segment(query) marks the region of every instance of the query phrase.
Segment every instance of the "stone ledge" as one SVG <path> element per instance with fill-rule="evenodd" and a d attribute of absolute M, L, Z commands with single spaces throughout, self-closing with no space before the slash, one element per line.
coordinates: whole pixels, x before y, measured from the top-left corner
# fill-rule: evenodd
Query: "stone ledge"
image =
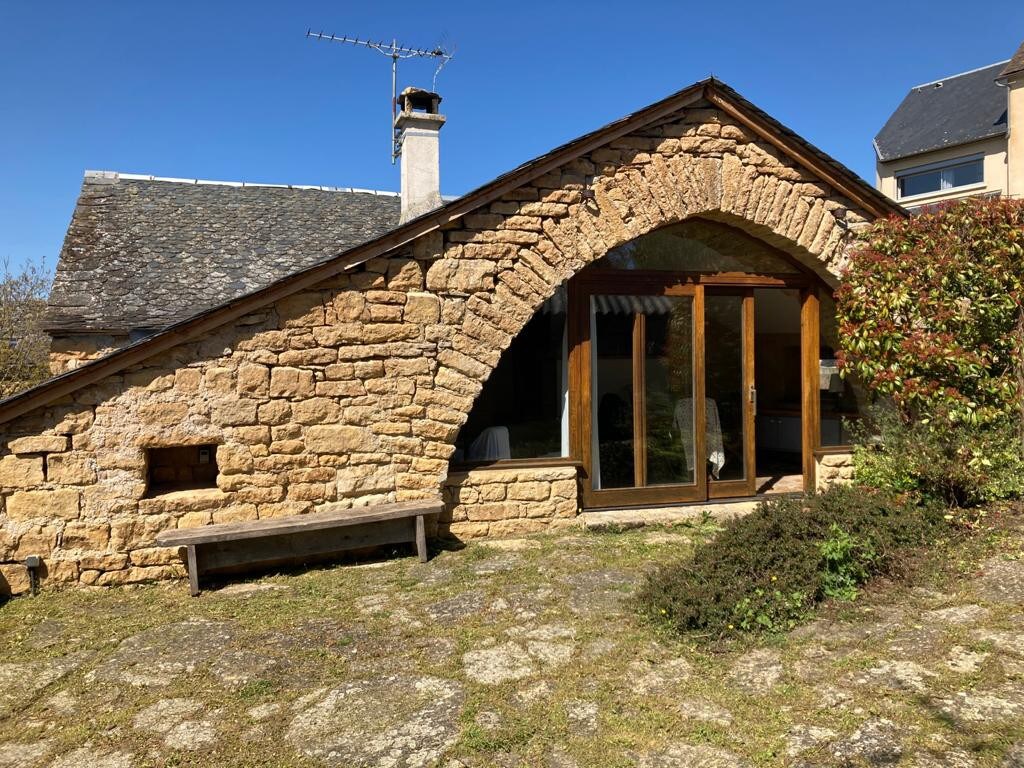
<path fill-rule="evenodd" d="M 669 507 L 654 507 L 585 511 L 577 517 L 576 524 L 583 529 L 594 531 L 637 528 L 652 525 L 673 525 L 702 519 L 706 513 L 716 520 L 722 522 L 746 515 L 754 511 L 760 500 L 739 500 Z"/>

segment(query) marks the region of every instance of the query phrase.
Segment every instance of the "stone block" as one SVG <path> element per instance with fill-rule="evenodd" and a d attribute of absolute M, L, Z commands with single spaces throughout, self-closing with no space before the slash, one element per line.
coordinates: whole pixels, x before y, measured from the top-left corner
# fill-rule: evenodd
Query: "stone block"
<path fill-rule="evenodd" d="M 181 402 L 159 402 L 157 403 L 146 403 L 139 408 L 138 417 L 143 424 L 163 426 L 174 426 L 180 424 L 188 414 L 188 404 Z"/>
<path fill-rule="evenodd" d="M 45 555 L 55 548 L 57 540 L 57 529 L 52 526 L 33 526 L 16 537 L 8 532 L 0 532 L 0 538 L 9 536 L 12 542 L 8 549 L 10 554 L 2 557 L 10 557 L 14 559 L 21 560 L 31 555 Z M 15 539 L 17 543 L 16 547 L 12 546 Z"/>
<path fill-rule="evenodd" d="M 176 371 L 175 378 L 174 389 L 182 393 L 193 393 L 198 392 L 202 378 L 202 373 L 199 369 L 193 368 L 183 368 Z"/>
<path fill-rule="evenodd" d="M 440 316 L 440 301 L 435 295 L 424 293 L 410 293 L 404 308 L 403 316 L 405 321 L 410 323 L 429 324 L 438 323 Z"/>
<path fill-rule="evenodd" d="M 288 367 L 277 367 L 272 370 L 270 382 L 270 393 L 272 397 L 304 398 L 311 397 L 314 393 L 314 377 L 312 371 Z"/>
<path fill-rule="evenodd" d="M 513 483 L 508 490 L 508 498 L 513 500 L 526 501 L 541 501 L 546 500 L 550 497 L 551 491 L 551 486 L 548 482 L 528 481 Z"/>
<path fill-rule="evenodd" d="M 414 290 L 422 288 L 424 283 L 424 278 L 422 266 L 417 260 L 393 258 L 389 260 L 387 275 L 387 284 L 389 289 L 397 291 Z"/>
<path fill-rule="evenodd" d="M 83 410 L 79 411 L 70 411 L 64 415 L 58 423 L 54 426 L 54 431 L 60 434 L 76 435 L 84 432 L 94 423 L 94 414 L 92 410 Z"/>
<path fill-rule="evenodd" d="M 177 528 L 191 528 L 200 527 L 212 523 L 212 513 L 209 511 L 193 511 L 180 516 L 177 520 Z"/>
<path fill-rule="evenodd" d="M 207 389 L 216 392 L 228 394 L 234 390 L 234 372 L 232 369 L 223 367 L 209 367 L 205 373 L 205 384 Z"/>
<path fill-rule="evenodd" d="M 215 510 L 212 515 L 212 520 L 214 524 L 254 520 L 258 518 L 257 509 L 256 504 L 237 504 L 225 509 Z M 187 527 L 181 525 L 179 520 L 179 527 Z"/>
<path fill-rule="evenodd" d="M 8 446 L 13 454 L 20 454 L 62 452 L 68 449 L 68 440 L 66 436 L 51 436 L 41 435 L 39 436 L 28 436 L 11 440 Z"/>
<path fill-rule="evenodd" d="M 182 560 L 182 554 L 185 548 L 171 547 L 151 547 L 131 551 L 128 556 L 132 565 L 145 567 L 149 566 L 172 565 L 180 564 Z M 125 564 L 118 567 L 124 568 Z"/>
<path fill-rule="evenodd" d="M 30 520 L 34 519 L 47 520 L 55 519 L 72 520 L 79 518 L 80 492 L 72 489 L 56 489 L 54 490 L 26 491 L 15 492 L 7 501 L 7 514 L 11 520 Z"/>
<path fill-rule="evenodd" d="M 314 397 L 296 402 L 292 405 L 292 419 L 299 424 L 307 425 L 324 424 L 334 422 L 338 420 L 340 409 L 337 403 L 330 399 L 322 397 Z"/>
<path fill-rule="evenodd" d="M 145 515 L 176 514 L 200 510 L 207 510 L 223 506 L 228 500 L 228 496 L 218 488 L 203 488 L 170 492 L 139 501 L 139 512 Z"/>
<path fill-rule="evenodd" d="M 270 452 L 273 454 L 278 454 L 295 455 L 304 452 L 305 448 L 305 443 L 301 440 L 281 440 L 270 443 Z"/>
<path fill-rule="evenodd" d="M 29 488 L 42 483 L 44 479 L 43 468 L 43 459 L 39 457 L 22 457 L 10 455 L 0 459 L 0 487 L 9 488 Z"/>
<path fill-rule="evenodd" d="M 336 320 L 344 322 L 351 322 L 361 319 L 365 307 L 366 301 L 364 296 L 360 293 L 352 291 L 346 291 L 337 295 L 332 302 L 333 313 Z"/>
<path fill-rule="evenodd" d="M 84 571 L 111 571 L 123 569 L 129 565 L 129 555 L 122 553 L 88 553 L 79 557 L 78 561 L 80 568 Z"/>
<path fill-rule="evenodd" d="M 28 592 L 30 588 L 29 578 L 27 569 L 24 565 L 16 564 L 0 564 L 0 595 L 8 596 L 22 594 Z"/>
<path fill-rule="evenodd" d="M 65 527 L 61 537 L 61 545 L 63 549 L 93 551 L 106 549 L 110 540 L 110 525 L 105 523 L 81 522 L 69 522 Z"/>
<path fill-rule="evenodd" d="M 332 348 L 316 347 L 306 349 L 290 350 L 280 353 L 278 361 L 281 366 L 325 366 L 336 362 L 338 357 L 337 349 Z"/>
<path fill-rule="evenodd" d="M 305 431 L 304 438 L 307 449 L 313 453 L 324 454 L 349 454 L 353 452 L 368 452 L 376 449 L 376 438 L 370 430 L 364 427 L 353 426 L 338 424 L 309 426 Z"/>
<path fill-rule="evenodd" d="M 276 400 L 260 405 L 258 411 L 258 417 L 259 423 L 273 426 L 285 424 L 291 417 L 291 406 L 288 402 L 280 400 Z"/>
<path fill-rule="evenodd" d="M 482 292 L 493 287 L 497 266 L 495 262 L 481 259 L 442 259 L 432 264 L 427 273 L 427 286 L 429 290 L 442 293 L 451 291 L 467 293 Z"/>
<path fill-rule="evenodd" d="M 110 547 L 116 552 L 125 552 L 136 549 L 154 546 L 156 535 L 161 531 L 175 527 L 172 516 L 168 514 L 158 514 L 149 516 L 135 516 L 113 521 L 111 525 L 111 536 Z"/>
<path fill-rule="evenodd" d="M 254 466 L 252 453 L 246 446 L 233 444 L 224 444 L 217 447 L 217 468 L 221 474 L 227 475 L 248 473 L 252 471 Z"/>
<path fill-rule="evenodd" d="M 236 426 L 257 424 L 257 415 L 258 403 L 252 400 L 240 399 L 225 399 L 217 402 L 213 407 L 211 419 L 214 424 L 221 426 Z"/>
<path fill-rule="evenodd" d="M 41 576 L 48 582 L 55 583 L 66 583 L 78 581 L 79 575 L 79 565 L 75 559 L 52 559 L 48 560 L 44 560 Z"/>
<path fill-rule="evenodd" d="M 270 378 L 270 369 L 263 365 L 246 363 L 239 366 L 237 387 L 239 394 L 259 397 L 268 395 Z"/>
<path fill-rule="evenodd" d="M 260 519 L 269 518 L 287 517 L 295 515 L 308 513 L 312 508 L 312 502 L 291 501 L 279 502 L 281 503 L 260 504 L 258 510 Z"/>
<path fill-rule="evenodd" d="M 80 452 L 72 452 L 61 454 L 51 454 L 46 457 L 47 477 L 50 482 L 61 485 L 90 485 L 96 482 L 97 478 L 96 461 L 90 453 Z"/>

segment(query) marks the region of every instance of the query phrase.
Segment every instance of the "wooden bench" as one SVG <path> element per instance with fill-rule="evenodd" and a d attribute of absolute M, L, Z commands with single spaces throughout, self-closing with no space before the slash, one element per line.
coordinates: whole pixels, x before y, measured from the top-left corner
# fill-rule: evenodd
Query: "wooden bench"
<path fill-rule="evenodd" d="M 194 528 L 168 530 L 157 534 L 156 543 L 160 546 L 186 546 L 187 564 L 191 595 L 199 595 L 199 574 L 230 570 L 242 565 L 278 564 L 352 549 L 415 541 L 420 561 L 427 561 L 425 516 L 441 512 L 443 506 L 440 501 L 412 501 L 278 518 L 210 525 Z"/>

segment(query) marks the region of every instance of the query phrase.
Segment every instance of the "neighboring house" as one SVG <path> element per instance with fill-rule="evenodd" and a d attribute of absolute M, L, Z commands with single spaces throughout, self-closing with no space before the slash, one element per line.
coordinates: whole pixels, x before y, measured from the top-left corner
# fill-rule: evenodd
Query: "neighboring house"
<path fill-rule="evenodd" d="M 911 210 L 949 200 L 975 196 L 1024 196 L 1024 47 L 1023 43 L 1012 59 L 917 86 L 911 90 L 874 139 L 878 189 Z"/>
<path fill-rule="evenodd" d="M 419 91 L 405 91 L 397 125 L 403 136 L 401 197 L 351 191 L 235 186 L 88 174 L 64 247 L 50 314 L 58 366 L 78 366 L 0 405 L 0 588 L 23 589 L 25 556 L 41 555 L 50 581 L 106 585 L 181 575 L 179 550 L 155 547 L 155 535 L 165 529 L 442 497 L 441 528 L 462 537 L 516 534 L 565 525 L 589 509 L 752 498 L 767 492 L 813 488 L 850 472 L 841 418 L 856 413 L 856 395 L 835 374 L 836 322 L 831 296 L 856 229 L 906 211 L 719 81 L 711 78 L 551 151 L 444 205 L 438 186 L 439 98 Z"/>

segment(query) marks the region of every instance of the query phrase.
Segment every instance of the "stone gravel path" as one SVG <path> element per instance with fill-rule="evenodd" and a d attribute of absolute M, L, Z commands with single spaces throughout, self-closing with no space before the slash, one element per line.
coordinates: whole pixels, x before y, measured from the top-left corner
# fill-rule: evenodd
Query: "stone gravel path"
<path fill-rule="evenodd" d="M 810 623 L 762 647 L 708 649 L 667 637 L 635 617 L 631 595 L 653 564 L 689 555 L 696 531 L 684 527 L 548 536 L 441 551 L 426 565 L 407 558 L 264 577 L 188 598 L 181 584 L 92 592 L 72 591 L 0 605 L 0 768 L 162 768 L 166 766 L 343 766 L 347 768 L 473 768 L 486 766 L 704 768 L 751 766 L 894 766 L 970 768 L 1024 766 L 1024 536 L 1015 517 L 1005 517 L 999 529 L 921 571 L 914 585 L 882 585 L 853 603 L 831 606 Z"/>

